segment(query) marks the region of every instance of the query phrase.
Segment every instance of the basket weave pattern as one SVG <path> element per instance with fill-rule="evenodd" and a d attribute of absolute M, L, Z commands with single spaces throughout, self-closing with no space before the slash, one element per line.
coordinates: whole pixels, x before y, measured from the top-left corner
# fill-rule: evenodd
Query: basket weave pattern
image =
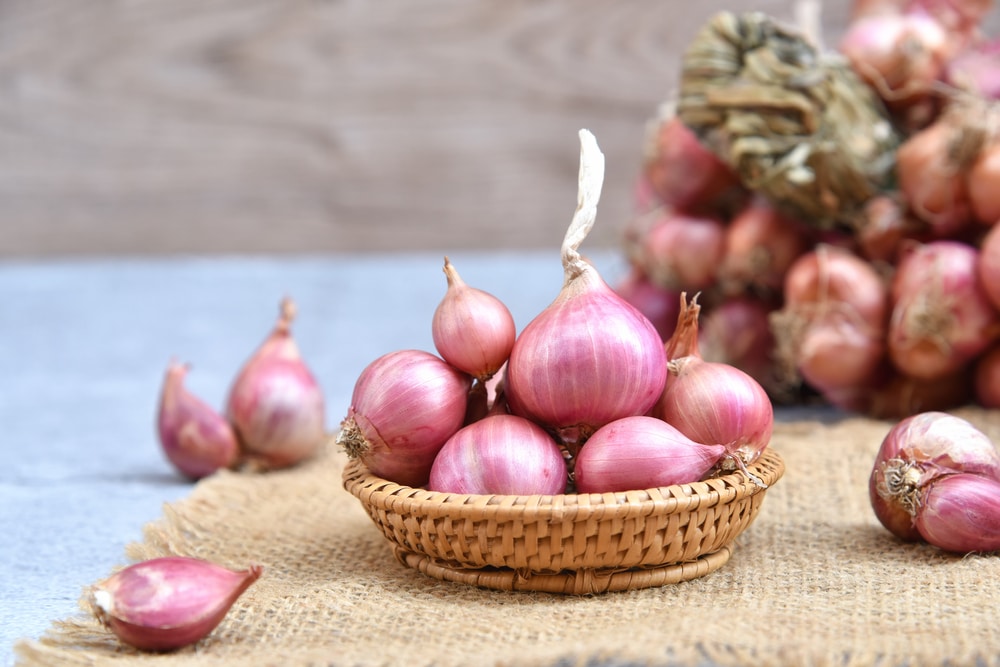
<path fill-rule="evenodd" d="M 444 575 L 447 571 L 492 568 L 514 572 L 521 580 L 531 576 L 573 572 L 613 571 L 659 567 L 690 563 L 726 548 L 726 552 L 710 562 L 723 565 L 733 542 L 757 517 L 766 491 L 739 472 L 700 482 L 636 491 L 600 494 L 571 494 L 548 496 L 497 496 L 440 493 L 399 485 L 373 475 L 358 461 L 351 461 L 344 470 L 343 486 L 357 498 L 387 539 L 396 545 L 396 554 L 401 562 L 438 578 L 462 578 Z M 769 449 L 749 469 L 769 486 L 780 478 L 785 468 L 781 457 Z M 688 570 L 699 577 L 705 566 Z"/>

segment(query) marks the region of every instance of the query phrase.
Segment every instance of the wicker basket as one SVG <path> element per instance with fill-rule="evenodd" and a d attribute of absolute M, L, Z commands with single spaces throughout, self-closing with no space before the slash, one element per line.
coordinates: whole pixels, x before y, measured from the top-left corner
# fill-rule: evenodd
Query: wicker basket
<path fill-rule="evenodd" d="M 532 590 L 574 594 L 587 594 L 660 586 L 700 577 L 718 569 L 729 560 L 735 539 L 757 518 L 766 490 L 739 472 L 696 483 L 629 492 L 543 496 L 499 496 L 438 493 L 399 485 L 373 475 L 359 461 L 351 461 L 344 470 L 343 486 L 361 502 L 367 513 L 392 544 L 399 562 L 438 579 L 503 590 Z M 770 487 L 783 475 L 785 463 L 770 447 L 749 469 Z"/>

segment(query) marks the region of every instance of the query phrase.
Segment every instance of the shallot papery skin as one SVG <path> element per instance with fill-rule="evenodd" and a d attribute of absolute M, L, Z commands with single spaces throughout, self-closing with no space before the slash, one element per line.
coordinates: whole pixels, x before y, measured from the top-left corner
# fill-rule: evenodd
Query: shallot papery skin
<path fill-rule="evenodd" d="M 661 337 L 648 319 L 607 285 L 595 268 L 580 255 L 578 248 L 593 226 L 604 175 L 604 160 L 591 133 L 581 129 L 581 160 L 578 208 L 564 238 L 562 250 L 565 283 L 556 299 L 530 322 L 515 340 L 506 372 L 505 393 L 511 412 L 532 420 L 556 434 L 571 449 L 582 444 L 597 428 L 618 418 L 646 413 L 657 402 L 666 378 L 666 360 Z"/>
<path fill-rule="evenodd" d="M 482 381 L 490 379 L 507 360 L 516 336 L 516 327 L 512 314 L 502 301 L 486 291 L 467 285 L 446 256 L 444 269 L 448 283 L 446 294 L 435 310 L 432 321 L 433 341 L 438 352 L 448 363 Z"/>
<path fill-rule="evenodd" d="M 298 346 L 291 334 L 291 324 L 295 314 L 295 303 L 287 298 L 282 301 L 280 316 L 271 333 L 242 367 L 230 388 L 226 412 L 239 437 L 243 457 L 249 465 L 265 470 L 289 467 L 315 456 L 326 439 L 324 396 L 314 376 L 303 360 Z"/>
<path fill-rule="evenodd" d="M 124 643 L 143 651 L 171 651 L 194 643 L 204 638 L 216 628 L 236 601 L 263 573 L 262 566 L 254 565 L 243 571 L 235 571 L 205 560 L 189 557 L 169 556 L 149 560 L 126 567 L 91 588 L 89 597 L 97 619 Z"/>
<path fill-rule="evenodd" d="M 946 551 L 962 554 L 1000 551 L 1000 481 L 969 473 L 960 473 L 941 477 L 928 484 L 924 489 L 915 518 L 915 525 L 921 537 L 928 543 Z"/>
<path fill-rule="evenodd" d="M 688 438 L 705 445 L 723 445 L 727 453 L 737 458 L 736 464 L 748 465 L 754 462 L 769 444 L 773 430 L 774 417 L 772 403 L 762 385 L 745 372 L 727 364 L 707 361 L 691 356 L 670 361 L 671 378 L 652 412 L 652 416 L 659 418 L 675 427 Z"/>
<path fill-rule="evenodd" d="M 904 418 L 892 426 L 884 438 L 876 455 L 869 481 L 869 497 L 877 518 L 890 532 L 904 540 L 913 541 L 921 539 L 914 522 L 923 488 L 941 476 L 957 473 L 968 473 L 1000 480 L 1000 453 L 992 441 L 969 421 L 944 412 L 928 411 Z"/>
<path fill-rule="evenodd" d="M 913 377 L 927 379 L 945 376 L 958 370 L 987 349 L 997 337 L 1000 314 L 990 300 L 979 279 L 979 249 L 959 241 L 941 240 L 917 246 L 901 260 L 894 277 L 892 287 L 893 306 L 887 339 L 889 355 L 894 365 L 901 371 Z"/>
<path fill-rule="evenodd" d="M 239 456 L 239 446 L 235 432 L 229 422 L 215 409 L 189 391 L 184 384 L 189 368 L 184 364 L 171 362 L 166 372 L 158 410 L 157 428 L 160 442 L 166 458 L 184 475 L 195 480 L 208 476 L 219 470 L 234 466 Z"/>
<path fill-rule="evenodd" d="M 437 455 L 430 472 L 428 487 L 430 491 L 467 494 L 528 495 L 552 495 L 564 493 L 568 479 L 567 465 L 561 449 L 553 438 L 539 426 L 524 418 L 512 415 L 495 414 L 484 418 L 459 430 L 444 445 Z"/>
<path fill-rule="evenodd" d="M 350 458 L 360 459 L 373 474 L 401 485 L 418 487 L 426 484 L 434 459 L 446 441 L 464 425 L 472 379 L 437 356 L 421 350 L 401 350 L 385 354 L 370 363 L 359 375 L 354 388 L 351 403 L 337 439 Z"/>
<path fill-rule="evenodd" d="M 635 416 L 616 420 L 598 429 L 582 447 L 575 461 L 574 470 L 576 489 L 578 493 L 601 493 L 645 489 L 699 481 L 712 470 L 726 453 L 726 447 L 720 444 L 707 444 L 696 443 L 671 425 L 657 418 L 646 416 Z"/>

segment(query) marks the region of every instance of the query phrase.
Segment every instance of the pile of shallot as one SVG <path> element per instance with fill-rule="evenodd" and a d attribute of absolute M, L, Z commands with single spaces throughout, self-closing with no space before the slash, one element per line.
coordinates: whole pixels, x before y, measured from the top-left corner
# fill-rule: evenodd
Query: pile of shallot
<path fill-rule="evenodd" d="M 326 438 L 324 397 L 317 381 L 305 362 L 291 332 L 291 325 L 296 313 L 295 303 L 289 297 L 281 301 L 279 317 L 272 331 L 239 371 L 230 388 L 224 412 L 219 411 L 187 389 L 184 384 L 189 366 L 172 361 L 167 368 L 159 403 L 157 429 L 160 443 L 165 455 L 178 471 L 192 479 L 200 479 L 222 469 L 242 468 L 247 470 L 264 471 L 289 467 L 311 458 L 319 451 Z"/>
<path fill-rule="evenodd" d="M 698 352 L 698 301 L 677 295 L 682 318 L 666 345 L 651 320 L 612 289 L 578 250 L 594 224 L 604 176 L 604 159 L 591 132 L 580 130 L 581 154 L 578 205 L 561 248 L 565 280 L 557 298 L 518 333 L 510 311 L 496 296 L 466 284 L 446 257 L 447 290 L 430 323 L 437 354 L 415 349 L 392 351 L 371 362 L 360 374 L 337 441 L 351 458 L 361 460 L 371 473 L 398 484 L 457 494 L 547 495 L 570 492 L 603 493 L 694 482 L 711 475 L 738 470 L 760 483 L 748 468 L 768 445 L 773 427 L 772 403 L 761 384 L 734 366 L 704 360 Z"/>
<path fill-rule="evenodd" d="M 750 373 L 779 404 L 819 400 L 843 409 L 882 418 L 902 418 L 922 411 L 945 410 L 969 403 L 1000 408 L 1000 168 L 1000 49 L 979 30 L 990 0 L 856 0 L 850 25 L 835 53 L 874 90 L 887 118 L 902 139 L 894 155 L 892 186 L 873 195 L 849 224 L 826 225 L 804 218 L 744 183 L 733 165 L 697 137 L 668 102 L 651 124 L 636 195 L 637 213 L 624 228 L 625 251 L 633 271 L 615 290 L 644 313 L 666 340 L 677 321 L 680 292 L 699 292 L 703 316 L 700 348 L 705 359 L 728 363 Z"/>

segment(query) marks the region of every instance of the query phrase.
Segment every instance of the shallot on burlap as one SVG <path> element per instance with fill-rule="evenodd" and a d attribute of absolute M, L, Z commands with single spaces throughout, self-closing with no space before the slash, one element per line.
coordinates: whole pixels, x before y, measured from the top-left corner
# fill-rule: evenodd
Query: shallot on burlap
<path fill-rule="evenodd" d="M 877 522 L 868 502 L 867 484 L 874 456 L 891 423 L 864 418 L 818 419 L 808 414 L 804 420 L 777 423 L 772 445 L 786 461 L 786 476 L 768 492 L 759 517 L 738 540 L 731 560 L 717 572 L 681 584 L 621 593 L 581 596 L 485 590 L 438 581 L 400 564 L 357 500 L 341 487 L 341 471 L 347 456 L 334 449 L 300 467 L 264 474 L 223 472 L 199 482 L 188 498 L 165 507 L 163 517 L 147 526 L 144 541 L 128 548 L 129 560 L 168 554 L 193 555 L 240 568 L 250 561 L 264 565 L 266 574 L 238 601 L 221 625 L 198 645 L 167 655 L 143 654 L 121 646 L 86 613 L 55 621 L 44 638 L 17 643 L 18 665 L 408 665 L 517 665 L 575 667 L 601 665 L 909 665 L 999 665 L 1000 555 L 952 556 L 926 545 L 900 543 Z M 1000 415 L 970 409 L 959 411 L 997 440 L 1000 436 Z"/>

